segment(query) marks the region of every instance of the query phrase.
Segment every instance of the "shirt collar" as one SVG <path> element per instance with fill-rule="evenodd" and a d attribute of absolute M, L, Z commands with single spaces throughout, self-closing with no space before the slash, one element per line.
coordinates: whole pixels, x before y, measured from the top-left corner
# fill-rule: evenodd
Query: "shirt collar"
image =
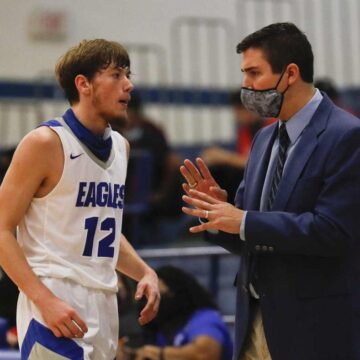
<path fill-rule="evenodd" d="M 316 89 L 315 93 L 308 103 L 290 118 L 286 123 L 286 127 L 291 143 L 294 144 L 310 121 L 322 100 L 323 97 L 320 91 Z M 279 121 L 279 127 L 281 122 Z"/>

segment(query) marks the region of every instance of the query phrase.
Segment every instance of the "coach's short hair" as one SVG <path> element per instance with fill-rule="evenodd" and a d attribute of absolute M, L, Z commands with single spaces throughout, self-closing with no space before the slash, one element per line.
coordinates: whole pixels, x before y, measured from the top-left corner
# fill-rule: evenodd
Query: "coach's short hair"
<path fill-rule="evenodd" d="M 262 50 L 274 73 L 281 73 L 289 63 L 294 63 L 299 67 L 301 79 L 308 83 L 313 83 L 314 69 L 314 58 L 311 45 L 304 33 L 292 23 L 285 22 L 283 23 L 275 23 L 267 26 L 245 37 L 237 46 L 237 52 L 241 53 L 250 48 L 257 48 Z"/>

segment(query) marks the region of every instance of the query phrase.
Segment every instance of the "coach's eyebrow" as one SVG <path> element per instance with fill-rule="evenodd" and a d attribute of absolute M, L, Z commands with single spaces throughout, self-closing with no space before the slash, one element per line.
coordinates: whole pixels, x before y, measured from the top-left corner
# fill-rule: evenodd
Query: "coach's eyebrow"
<path fill-rule="evenodd" d="M 256 70 L 259 68 L 256 66 L 252 66 L 245 68 L 241 68 L 241 71 L 244 72 L 248 72 L 252 70 Z"/>

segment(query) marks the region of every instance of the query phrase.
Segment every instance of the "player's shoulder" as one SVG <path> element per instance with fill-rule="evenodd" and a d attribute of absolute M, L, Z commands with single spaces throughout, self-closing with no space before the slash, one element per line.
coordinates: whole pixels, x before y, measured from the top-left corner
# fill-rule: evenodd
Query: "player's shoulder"
<path fill-rule="evenodd" d="M 31 131 L 23 138 L 18 147 L 18 150 L 25 150 L 23 151 L 31 150 L 31 152 L 46 155 L 53 151 L 57 148 L 61 147 L 61 142 L 59 137 L 55 131 L 50 128 L 46 126 L 41 126 Z"/>

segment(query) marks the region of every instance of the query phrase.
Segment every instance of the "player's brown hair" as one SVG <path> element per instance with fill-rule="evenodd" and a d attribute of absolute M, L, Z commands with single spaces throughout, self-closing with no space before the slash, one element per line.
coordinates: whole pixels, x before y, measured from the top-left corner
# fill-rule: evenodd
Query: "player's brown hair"
<path fill-rule="evenodd" d="M 122 45 L 114 41 L 109 41 L 102 39 L 96 39 L 92 40 L 83 40 L 76 46 L 69 49 L 59 60 L 56 65 L 55 70 L 56 77 L 68 100 L 72 104 L 79 102 L 79 94 L 75 85 L 75 77 L 80 74 L 84 75 L 87 79 L 92 80 L 96 72 L 102 69 L 105 69 L 112 65 L 119 68 L 130 68 L 130 59 L 127 51 Z"/>

